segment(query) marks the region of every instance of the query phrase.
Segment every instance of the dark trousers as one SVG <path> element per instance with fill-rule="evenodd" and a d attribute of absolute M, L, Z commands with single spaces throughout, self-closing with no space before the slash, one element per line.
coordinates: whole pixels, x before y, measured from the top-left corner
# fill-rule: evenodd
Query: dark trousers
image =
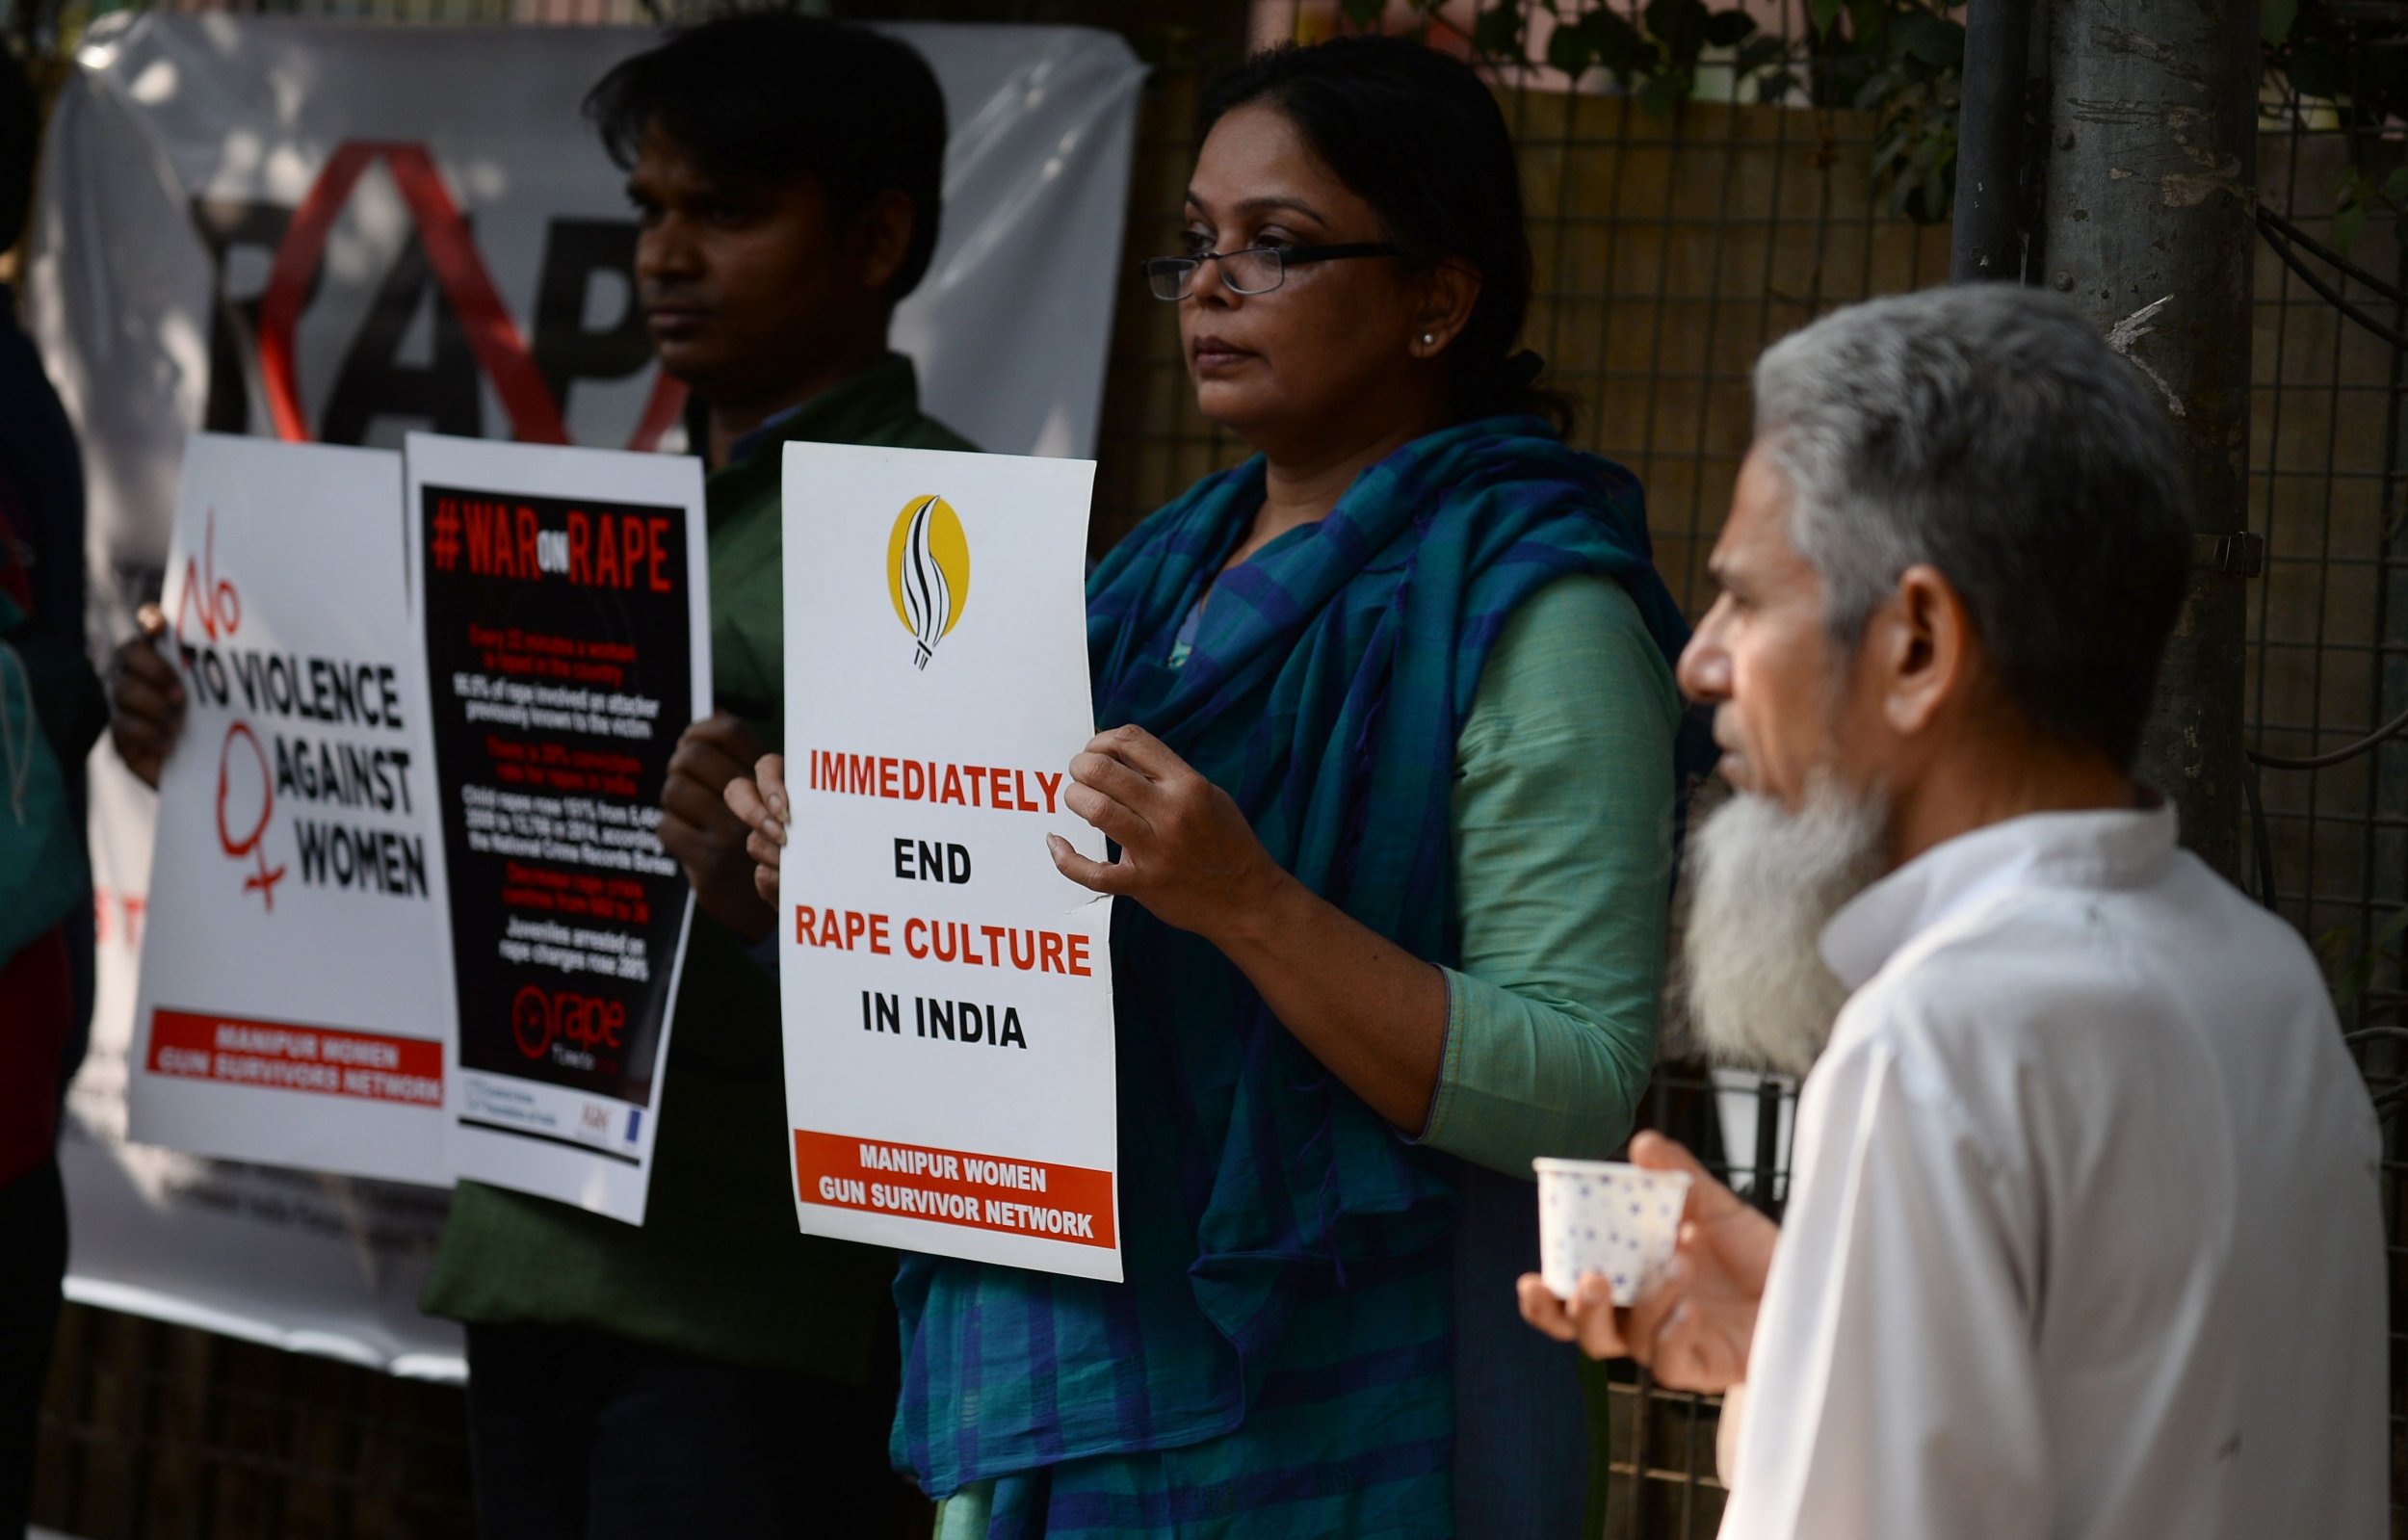
<path fill-rule="evenodd" d="M 725 1365 L 649 1347 L 597 1332 L 532 1325 L 470 1326 L 468 1408 L 480 1530 L 490 1540 L 881 1540 L 914 1495 L 890 1469 L 885 1447 L 896 1399 L 894 1387 L 850 1387 L 789 1372 Z"/>
<path fill-rule="evenodd" d="M 38 1421 L 61 1304 L 61 1285 L 66 1263 L 66 1215 L 59 1169 L 54 1160 L 0 1188 L 0 1538 L 18 1540 L 29 1525 Z"/>

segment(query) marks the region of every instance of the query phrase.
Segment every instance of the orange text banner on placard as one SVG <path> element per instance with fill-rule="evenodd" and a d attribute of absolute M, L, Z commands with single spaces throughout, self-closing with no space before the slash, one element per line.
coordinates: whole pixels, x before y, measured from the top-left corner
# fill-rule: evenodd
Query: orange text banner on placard
<path fill-rule="evenodd" d="M 437 1041 L 243 1019 L 160 1007 L 153 1013 L 148 1066 L 155 1073 L 223 1083 L 437 1107 L 442 1104 L 443 1046 Z"/>
<path fill-rule="evenodd" d="M 1098 1169 L 994 1157 L 797 1129 L 795 1138 L 798 1195 L 803 1203 L 856 1210 L 1111 1248 L 1114 1243 L 1112 1174 Z"/>

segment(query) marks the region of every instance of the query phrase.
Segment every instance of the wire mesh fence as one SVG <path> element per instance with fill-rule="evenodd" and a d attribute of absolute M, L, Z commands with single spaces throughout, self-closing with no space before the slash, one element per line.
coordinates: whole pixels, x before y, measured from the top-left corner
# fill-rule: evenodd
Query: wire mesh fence
<path fill-rule="evenodd" d="M 2408 710 L 2408 591 L 2401 587 L 2406 355 L 2408 262 L 2392 207 L 2353 193 L 2369 176 L 2378 184 L 2402 163 L 2399 135 L 2380 126 L 2353 127 L 2328 104 L 2305 100 L 2275 83 L 2264 100 L 2259 165 L 2262 246 L 2254 276 L 2254 368 L 2250 457 L 2251 528 L 2265 540 L 2266 567 L 2252 598 L 2246 700 L 2254 770 L 2251 862 L 2255 889 L 2317 946 L 2359 1058 L 2386 1114 L 2382 1196 L 2391 1243 L 2393 1533 L 2408 1535 L 2408 1142 L 2398 1118 L 2408 1059 L 2398 941 L 2408 913 L 2408 744 L 2369 739 Z"/>
<path fill-rule="evenodd" d="M 1527 337 L 1579 405 L 1575 440 L 1630 466 L 1645 484 L 1658 563 L 1692 616 L 1709 601 L 1703 566 L 1747 440 L 1751 360 L 1767 342 L 1841 303 L 1944 280 L 1948 232 L 1894 215 L 1870 170 L 1881 128 L 1871 115 L 1826 107 L 1742 104 L 1730 64 L 1702 66 L 1698 96 L 1662 114 L 1610 91 L 1500 88 L 1521 152 L 1539 282 Z M 472 1530 L 458 1394 L 92 1310 L 70 1311 L 43 1424 L 41 1522 L 92 1536 L 449 1536 Z M 2342 313 L 2286 262 L 2262 260 L 2257 269 L 2250 518 L 2269 556 L 2252 604 L 2247 696 L 2253 748 L 2282 757 L 2323 753 L 2408 709 L 2408 588 L 2402 588 L 2402 353 Z M 1094 535 L 1099 550 L 1197 478 L 1235 462 L 1243 447 L 1196 413 L 1178 345 L 1176 314 L 1135 281 L 1137 260 L 1176 249 L 1196 103 L 1206 78 L 1251 36 L 1313 34 L 1331 25 L 1335 6 L 1296 0 L 1240 10 L 1209 0 L 1146 8 L 1141 22 L 1101 0 L 942 0 L 936 4 L 837 7 L 846 13 L 1115 23 L 1157 66 L 1141 108 L 1099 452 Z M 2249 880 L 2329 954 L 2377 1088 L 2403 1087 L 2397 944 L 2408 906 L 2408 739 L 2397 739 L 2325 771 L 2263 770 Z M 1622 1365 L 1587 1373 L 1604 1481 L 1592 1498 L 1588 1534 L 1675 1540 L 1714 1534 L 1723 1501 L 1714 1468 L 1717 1399 L 1665 1393 Z M 2397 139 L 2353 134 L 2312 105 L 2269 96 L 2258 177 L 2264 204 L 2362 268 L 2408 289 L 2408 254 L 2381 209 L 2343 243 L 2338 191 L 2349 178 L 2400 164 Z M 1776 1214 L 1786 1190 L 1791 1089 L 1671 1061 L 1661 1070 L 1644 1113 Z M 642 0 L 192 0 L 200 6 L 390 21 L 557 23 L 637 22 L 662 13 Z M 2323 281 L 2405 332 L 2408 307 L 2334 269 Z M 2402 1152 L 2395 1131 L 2383 1188 L 2395 1239 L 2402 1235 Z M 2408 1338 L 2394 1335 L 2394 1406 L 2408 1407 Z M 2395 1321 L 2403 1320 L 2408 1251 L 2394 1249 Z M 2408 1470 L 2408 1421 L 2395 1417 L 2400 1469 Z M 1794 7 L 1777 7 L 1768 24 L 1795 27 Z"/>
<path fill-rule="evenodd" d="M 98 1540 L 448 1540 L 474 1535 L 461 1394 L 457 1388 L 401 1379 L 348 1364 L 292 1353 L 108 1311 L 70 1306 L 64 1318 L 39 1440 L 35 1523 Z"/>

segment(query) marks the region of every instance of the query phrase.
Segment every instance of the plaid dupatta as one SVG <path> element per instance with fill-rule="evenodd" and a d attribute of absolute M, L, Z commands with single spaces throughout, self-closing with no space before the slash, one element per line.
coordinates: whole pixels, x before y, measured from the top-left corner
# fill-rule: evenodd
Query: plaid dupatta
<path fill-rule="evenodd" d="M 1316 1352 L 1315 1400 L 1341 1404 L 1409 1341 L 1446 1338 L 1445 1270 L 1429 1265 L 1454 1214 L 1450 1161 L 1408 1144 L 1296 1042 L 1216 948 L 1121 902 L 1112 934 L 1118 1033 L 1125 1285 L 1112 1286 L 944 1259 L 906 1257 L 898 1283 L 906 1363 L 893 1452 L 933 1493 L 1069 1460 L 1192 1446 L 1245 1424 L 1249 1400 L 1291 1401 L 1305 1389 L 1265 1390 L 1298 1310 L 1326 1324 L 1330 1297 L 1392 1284 L 1419 1292 L 1409 1322 L 1391 1305 L 1358 1314 L 1394 1340 Z M 1236 798 L 1272 856 L 1323 898 L 1417 955 L 1446 964 L 1458 958 L 1449 826 L 1453 752 L 1491 645 L 1516 607 L 1556 577 L 1592 571 L 1623 582 L 1668 657 L 1687 633 L 1652 565 L 1637 483 L 1614 463 L 1571 450 L 1538 418 L 1500 416 L 1415 439 L 1359 476 L 1330 514 L 1222 572 L 1265 493 L 1261 458 L 1206 480 L 1144 522 L 1096 569 L 1087 591 L 1098 725 L 1142 724 Z M 1169 665 L 1175 634 L 1210 587 L 1185 666 Z M 1445 1403 L 1444 1364 L 1429 1394 Z"/>

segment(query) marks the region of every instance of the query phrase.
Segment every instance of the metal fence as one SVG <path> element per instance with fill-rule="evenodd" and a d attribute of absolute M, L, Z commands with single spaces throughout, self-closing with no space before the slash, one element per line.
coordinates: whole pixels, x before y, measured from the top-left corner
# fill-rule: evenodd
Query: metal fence
<path fill-rule="evenodd" d="M 1748 365 L 1765 343 L 1840 303 L 1945 279 L 1947 233 L 1890 215 L 1868 171 L 1877 125 L 1853 111 L 1736 104 L 1728 68 L 1708 65 L 1695 99 L 1660 117 L 1621 95 L 1506 90 L 1502 96 L 1520 144 L 1539 274 L 1529 338 L 1580 406 L 1575 439 L 1634 468 L 1646 486 L 1659 564 L 1692 615 L 1707 602 L 1702 567 L 1748 435 Z M 70 1311 L 43 1431 L 42 1522 L 91 1536 L 448 1536 L 471 1530 L 458 1394 L 93 1311 Z M 2330 752 L 2408 709 L 2408 598 L 2402 580 L 2403 378 L 2400 350 L 2349 319 L 2283 261 L 2258 266 L 2251 524 L 2267 541 L 2268 569 L 2252 599 L 2248 696 L 2253 746 L 2280 758 Z M 2379 1088 L 2399 1087 L 2403 980 L 2385 930 L 2408 905 L 2408 738 L 2318 770 L 2263 770 L 2249 879 L 2332 957 Z M 1130 10 L 1094 0 L 941 0 L 837 10 L 941 18 L 1069 20 L 1119 25 L 1158 67 L 1141 112 L 1124 265 L 1174 248 L 1199 85 L 1244 37 L 1232 5 L 1198 0 Z M 1195 412 L 1178 351 L 1175 315 L 1130 283 L 1118 303 L 1099 454 L 1095 540 L 1108 545 L 1153 507 L 1243 451 Z M 1592 1497 L 1588 1533 L 1681 1540 L 1714 1534 L 1723 1499 L 1713 1473 L 1716 1399 L 1665 1394 L 1622 1365 L 1587 1373 L 1607 1482 Z M 1687 1141 L 1776 1214 L 1787 1184 L 1788 1094 L 1671 1062 L 1660 1074 L 1644 1117 Z M 2312 107 L 2269 97 L 2259 178 L 2264 202 L 2316 243 L 2336 244 L 2336 195 L 2349 168 L 2398 165 L 2399 144 L 2353 140 Z M 308 13 L 390 20 L 569 22 L 641 20 L 638 0 L 304 0 Z M 2349 262 L 2408 289 L 2408 255 L 2381 210 L 2348 247 Z M 2406 333 L 2408 305 L 2326 264 L 2317 280 Z M 1273 29 L 1325 26 L 1329 4 L 1269 7 Z M 2384 1197 L 2398 1237 L 2403 1168 L 2395 1134 Z M 2408 1403 L 2408 1343 L 2395 1335 L 2395 1409 Z M 207 0 L 212 8 L 293 10 L 273 0 Z M 2395 1417 L 2395 1449 L 2408 1469 L 2408 1423 Z M 2395 1249 L 2395 1320 L 2408 1255 Z"/>
<path fill-rule="evenodd" d="M 2380 126 L 2352 131 L 2327 105 L 2303 101 L 2276 86 L 2264 96 L 2259 168 L 2262 243 L 2254 276 L 2254 372 L 2250 455 L 2251 528 L 2265 540 L 2266 568 L 2252 596 L 2246 706 L 2253 753 L 2251 878 L 2258 892 L 2316 945 L 2387 1126 L 2381 1190 L 2391 1243 L 2393 1534 L 2408 1535 L 2408 1138 L 2397 1117 L 2408 1090 L 2399 936 L 2408 920 L 2408 744 L 2389 736 L 2408 703 L 2408 552 L 2402 544 L 2408 463 L 2408 258 L 2394 207 L 2365 194 L 2402 164 L 2402 144 Z M 2343 211 L 2358 202 L 2364 225 Z"/>

